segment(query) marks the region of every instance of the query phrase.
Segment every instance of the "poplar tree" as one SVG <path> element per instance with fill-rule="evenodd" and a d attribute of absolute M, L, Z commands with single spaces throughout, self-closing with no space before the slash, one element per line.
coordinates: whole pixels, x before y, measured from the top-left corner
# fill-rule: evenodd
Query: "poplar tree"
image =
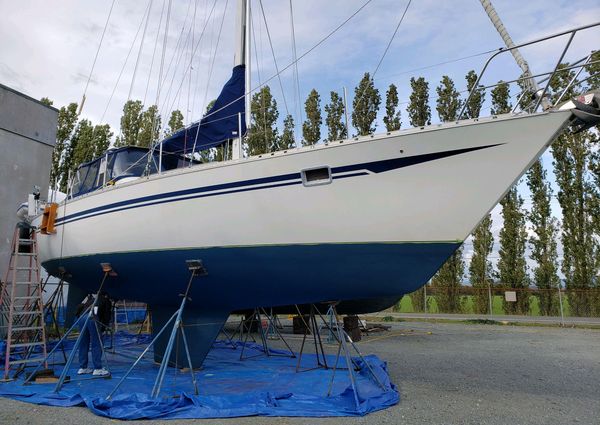
<path fill-rule="evenodd" d="M 443 76 L 439 86 L 436 89 L 437 97 L 438 95 L 436 109 L 441 122 L 449 122 L 457 120 L 459 111 L 462 106 L 459 93 L 456 89 L 453 80 L 447 76 Z"/>
<path fill-rule="evenodd" d="M 525 254 L 527 235 L 525 224 L 525 214 L 523 210 L 523 199 L 518 193 L 517 188 L 513 187 L 501 202 L 504 223 L 499 235 L 500 245 L 498 267 L 500 281 L 503 285 L 517 290 L 517 302 L 508 302 L 503 298 L 503 308 L 506 314 L 529 314 L 529 294 L 524 290 L 529 286 Z"/>
<path fill-rule="evenodd" d="M 515 185 L 500 203 L 502 207 L 502 213 L 504 220 L 503 227 L 500 232 L 500 256 L 498 264 L 499 274 L 501 283 L 517 290 L 517 302 L 508 302 L 503 298 L 503 309 L 508 314 L 527 314 L 529 310 L 529 294 L 523 290 L 529 286 L 525 256 L 527 236 L 525 218 L 525 214 L 523 210 L 523 199 L 518 193 Z M 509 85 L 501 80 L 491 92 L 492 101 L 491 114 L 506 114 L 511 111 Z"/>
<path fill-rule="evenodd" d="M 492 99 L 492 103 L 491 114 L 496 115 L 508 113 L 512 110 L 512 106 L 510 103 L 510 95 L 509 86 L 507 82 L 499 81 L 495 88 L 491 92 Z"/>
<path fill-rule="evenodd" d="M 484 102 L 485 98 L 485 92 L 483 87 L 480 83 L 479 85 L 470 98 L 466 102 L 466 108 L 465 113 L 467 118 L 478 118 L 480 114 L 482 106 Z M 465 78 L 467 82 L 467 90 L 470 92 L 474 87 L 478 77 L 474 70 L 470 70 L 467 74 Z"/>
<path fill-rule="evenodd" d="M 47 106 L 51 106 L 53 105 L 53 101 L 46 97 L 42 97 L 39 102 Z"/>
<path fill-rule="evenodd" d="M 464 304 L 460 294 L 461 285 L 465 270 L 465 264 L 462 258 L 462 247 L 460 247 L 444 264 L 440 270 L 436 274 L 432 280 L 432 285 L 436 290 L 435 299 L 440 312 L 449 313 L 461 313 L 464 309 Z"/>
<path fill-rule="evenodd" d="M 593 154 L 591 155 L 589 168 L 592 173 L 594 185 L 592 194 L 590 197 L 590 207 L 592 211 L 592 221 L 596 238 L 600 237 L 600 136 L 600 125 L 595 127 L 597 129 L 587 132 L 595 148 Z M 586 66 L 586 71 L 588 75 L 586 91 L 596 90 L 600 90 L 600 51 L 597 51 L 591 55 L 590 64 Z M 600 316 L 600 277 L 597 272 L 595 284 L 595 296 L 593 301 L 592 312 L 595 316 Z M 600 251 L 597 246 L 596 254 L 598 259 L 597 271 L 600 266 Z"/>
<path fill-rule="evenodd" d="M 431 123 L 431 112 L 429 104 L 429 85 L 423 77 L 416 79 L 413 76 L 410 81 L 411 89 L 412 91 L 409 99 L 410 103 L 407 109 L 410 124 L 414 127 L 420 127 L 432 124 Z"/>
<path fill-rule="evenodd" d="M 474 289 L 473 306 L 475 314 L 483 314 L 489 312 L 489 306 L 488 289 L 492 283 L 493 270 L 492 265 L 488 258 L 492 251 L 494 240 L 491 230 L 492 221 L 489 213 L 479 224 L 473 234 L 473 253 L 469 267 L 470 281 Z"/>
<path fill-rule="evenodd" d="M 79 121 L 71 140 L 71 144 L 73 145 L 73 151 L 69 163 L 69 169 L 72 171 L 76 170 L 79 165 L 93 159 L 95 151 L 94 140 L 94 128 L 91 122 L 85 118 Z"/>
<path fill-rule="evenodd" d="M 344 112 L 344 105 L 342 97 L 336 91 L 330 91 L 330 103 L 325 106 L 326 118 L 326 123 L 328 130 L 327 140 L 330 142 L 347 138 L 347 129 L 343 122 Z"/>
<path fill-rule="evenodd" d="M 492 278 L 494 274 L 492 263 L 488 260 L 493 248 L 494 238 L 491 230 L 492 220 L 489 213 L 480 223 L 473 233 L 473 254 L 469 269 L 471 283 L 475 290 L 474 303 L 474 309 L 476 313 L 481 314 L 489 312 L 489 298 L 488 294 L 492 285 Z M 467 118 L 478 118 L 481 110 L 484 99 L 484 91 L 480 89 L 474 92 L 467 103 L 465 113 Z M 465 78 L 467 81 L 467 87 L 470 91 L 474 86 L 477 76 L 474 71 L 470 71 Z"/>
<path fill-rule="evenodd" d="M 123 113 L 120 122 L 120 135 L 115 142 L 115 146 L 119 147 L 124 146 L 135 146 L 138 142 L 138 137 L 140 129 L 142 116 L 143 106 L 141 101 L 137 100 L 128 100 L 123 107 Z"/>
<path fill-rule="evenodd" d="M 352 124 L 358 132 L 358 135 L 362 136 L 374 133 L 376 129 L 376 124 L 375 122 L 381 101 L 381 97 L 377 88 L 375 88 L 373 80 L 368 72 L 366 72 L 359 84 L 355 89 L 354 93 L 352 119 Z"/>
<path fill-rule="evenodd" d="M 400 110 L 397 109 L 399 104 L 397 88 L 394 84 L 391 84 L 388 89 L 386 93 L 386 113 L 383 119 L 386 126 L 387 132 L 399 130 L 401 127 L 401 119 Z"/>
<path fill-rule="evenodd" d="M 62 166 L 64 159 L 65 150 L 67 150 L 69 141 L 77 122 L 77 103 L 70 103 L 68 106 L 59 108 L 56 141 L 56 142 L 52 155 L 52 161 L 50 177 L 50 186 L 56 190 L 64 181 L 65 187 L 68 176 L 64 174 Z"/>
<path fill-rule="evenodd" d="M 463 311 L 463 304 L 460 297 L 460 290 L 465 271 L 465 265 L 462 258 L 463 254 L 462 245 L 454 252 L 437 273 L 432 280 L 432 284 L 437 290 L 436 301 L 441 312 L 456 313 Z M 448 76 L 443 76 L 439 86 L 435 89 L 438 96 L 436 108 L 440 121 L 445 122 L 455 121 L 461 106 L 460 95 L 455 88 L 454 83 Z"/>
<path fill-rule="evenodd" d="M 174 110 L 171 114 L 168 123 L 168 127 L 166 131 L 167 136 L 171 135 L 184 127 L 184 119 L 183 115 L 180 110 Z"/>
<path fill-rule="evenodd" d="M 247 140 L 248 153 L 250 156 L 263 154 L 272 151 L 276 145 L 278 138 L 278 131 L 276 125 L 279 114 L 276 101 L 272 95 L 269 86 L 263 86 L 258 92 L 253 95 L 251 105 L 251 126 Z"/>
<path fill-rule="evenodd" d="M 598 260 L 598 244 L 593 227 L 593 210 L 594 188 L 588 172 L 590 165 L 591 144 L 595 137 L 587 131 L 576 134 L 563 133 L 552 145 L 554 172 L 559 189 L 557 196 L 563 214 L 561 239 L 564 253 L 561 268 L 565 281 L 571 314 L 578 316 L 591 315 L 594 304 L 589 290 L 595 286 Z M 563 70 L 554 75 L 550 83 L 555 98 L 562 92 L 574 75 L 573 70 Z M 576 81 L 562 98 L 573 98 L 582 88 Z M 568 64 L 562 64 L 559 68 L 564 68 Z"/>
<path fill-rule="evenodd" d="M 551 206 L 552 190 L 550 185 L 546 178 L 546 173 L 539 159 L 533 165 L 527 173 L 527 184 L 530 190 L 532 198 L 532 206 L 528 216 L 534 234 L 528 239 L 531 247 L 531 257 L 536 263 L 533 273 L 534 284 L 540 289 L 538 296 L 541 315 L 558 315 L 558 299 L 556 291 L 559 285 L 556 238 L 557 234 L 557 219 L 552 216 Z"/>
<path fill-rule="evenodd" d="M 152 105 L 144 111 L 141 116 L 138 136 L 136 145 L 143 147 L 150 147 L 153 143 L 159 139 L 161 124 L 161 118 L 156 105 Z"/>
<path fill-rule="evenodd" d="M 285 150 L 293 148 L 295 146 L 294 135 L 294 130 L 295 126 L 294 121 L 292 116 L 288 114 L 283 122 L 284 127 L 283 128 L 282 134 L 278 141 L 276 150 Z"/>
<path fill-rule="evenodd" d="M 428 84 L 422 76 L 417 79 L 413 78 L 410 79 L 412 91 L 410 98 L 410 102 L 407 109 L 409 116 L 410 124 L 413 126 L 422 126 L 429 125 L 431 117 L 429 102 Z M 412 303 L 415 310 L 422 311 L 424 307 L 424 289 L 422 288 L 410 294 Z"/>
<path fill-rule="evenodd" d="M 105 124 L 101 125 L 95 125 L 93 129 L 93 153 L 92 157 L 95 158 L 99 157 L 104 154 L 109 147 L 113 133 L 110 128 L 110 124 Z"/>
<path fill-rule="evenodd" d="M 303 139 L 302 143 L 306 146 L 315 144 L 319 141 L 321 134 L 320 129 L 322 122 L 320 100 L 320 96 L 316 90 L 312 89 L 305 103 L 306 121 L 302 124 Z"/>

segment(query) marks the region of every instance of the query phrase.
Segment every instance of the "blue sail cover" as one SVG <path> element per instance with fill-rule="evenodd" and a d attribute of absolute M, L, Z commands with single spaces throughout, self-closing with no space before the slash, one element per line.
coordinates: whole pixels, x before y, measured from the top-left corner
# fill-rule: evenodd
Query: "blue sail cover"
<path fill-rule="evenodd" d="M 244 99 L 245 89 L 245 65 L 239 65 L 233 68 L 232 75 L 221 91 L 213 106 L 199 122 L 192 125 L 175 133 L 161 142 L 164 153 L 173 153 L 184 154 L 203 150 L 220 145 L 230 139 L 239 137 L 239 116 L 241 112 L 241 130 L 244 135 L 246 131 L 245 118 L 245 103 Z"/>

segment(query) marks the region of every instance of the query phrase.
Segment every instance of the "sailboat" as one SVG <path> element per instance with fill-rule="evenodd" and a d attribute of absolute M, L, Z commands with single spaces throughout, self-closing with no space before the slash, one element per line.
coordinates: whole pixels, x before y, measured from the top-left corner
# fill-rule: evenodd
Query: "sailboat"
<path fill-rule="evenodd" d="M 100 158 L 79 167 L 70 194 L 56 209 L 55 232 L 39 236 L 40 261 L 48 273 L 69 281 L 69 309 L 88 293 L 97 291 L 102 274 L 100 263 L 110 263 L 117 276 L 107 279 L 104 289 L 114 298 L 147 302 L 152 312 L 153 328 L 158 331 L 180 304 L 180 296 L 190 275 L 185 260 L 201 260 L 207 274 L 194 281 L 184 318 L 193 364 L 199 367 L 230 313 L 247 309 L 337 301 L 354 303 L 367 311 L 379 310 L 425 284 L 510 188 L 567 126 L 597 124 L 598 99 L 590 96 L 580 100 L 593 104 L 582 112 L 575 103 L 534 113 L 506 114 L 351 138 L 248 157 L 242 154 L 242 138 L 248 126 L 249 62 L 247 0 L 239 0 L 236 64 L 215 105 L 204 118 L 167 138 L 150 150 L 132 147 L 113 149 Z M 190 154 L 233 141 L 232 158 L 223 162 L 195 163 Z M 155 357 L 160 360 L 165 341 L 155 347 Z M 42 216 L 33 219 L 34 226 L 41 226 Z"/>

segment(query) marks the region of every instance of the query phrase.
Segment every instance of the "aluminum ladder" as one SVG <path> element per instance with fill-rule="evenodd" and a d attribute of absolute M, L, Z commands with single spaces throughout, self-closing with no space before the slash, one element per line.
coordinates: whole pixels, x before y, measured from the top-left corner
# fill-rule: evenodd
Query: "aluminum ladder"
<path fill-rule="evenodd" d="M 34 228 L 21 224 L 16 227 L 13 237 L 10 261 L 5 280 L 0 291 L 0 310 L 3 323 L 2 329 L 6 329 L 6 334 L 4 356 L 4 380 L 14 379 L 30 364 L 44 362 L 44 367 L 47 368 L 46 356 L 47 348 L 42 289 L 36 232 Z M 10 375 L 12 370 L 16 371 L 11 379 Z"/>

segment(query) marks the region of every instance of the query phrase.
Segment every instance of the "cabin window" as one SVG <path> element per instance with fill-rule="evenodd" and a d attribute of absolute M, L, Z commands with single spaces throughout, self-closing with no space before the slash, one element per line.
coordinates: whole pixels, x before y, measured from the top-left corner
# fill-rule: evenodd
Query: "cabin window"
<path fill-rule="evenodd" d="M 305 186 L 311 186 L 327 184 L 331 183 L 331 171 L 329 167 L 319 167 L 310 169 L 302 170 L 302 181 Z"/>

